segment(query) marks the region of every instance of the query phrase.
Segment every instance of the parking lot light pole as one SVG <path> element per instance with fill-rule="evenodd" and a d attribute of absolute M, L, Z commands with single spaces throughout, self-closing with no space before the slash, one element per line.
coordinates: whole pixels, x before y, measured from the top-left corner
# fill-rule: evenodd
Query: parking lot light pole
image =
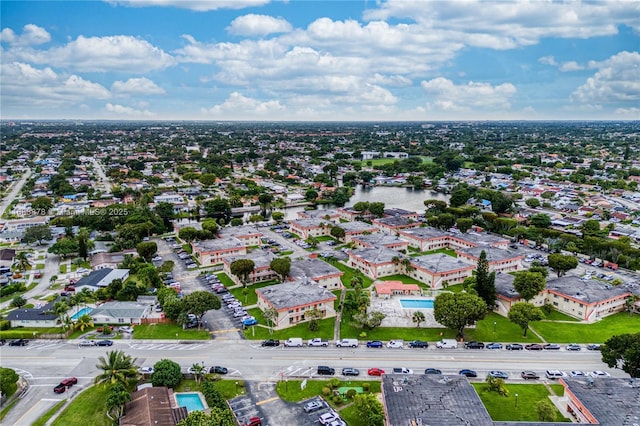
<path fill-rule="evenodd" d="M 493 330 L 495 334 L 496 331 L 497 323 L 495 320 L 493 323 Z"/>

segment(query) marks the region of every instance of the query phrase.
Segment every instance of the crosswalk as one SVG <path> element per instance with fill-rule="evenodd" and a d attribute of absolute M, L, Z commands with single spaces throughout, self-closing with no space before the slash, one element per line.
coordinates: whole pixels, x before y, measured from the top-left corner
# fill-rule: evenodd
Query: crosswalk
<path fill-rule="evenodd" d="M 128 346 L 132 349 L 141 350 L 157 350 L 162 351 L 166 350 L 191 351 L 200 349 L 205 348 L 209 346 L 208 344 L 191 344 L 169 343 L 132 343 Z"/>

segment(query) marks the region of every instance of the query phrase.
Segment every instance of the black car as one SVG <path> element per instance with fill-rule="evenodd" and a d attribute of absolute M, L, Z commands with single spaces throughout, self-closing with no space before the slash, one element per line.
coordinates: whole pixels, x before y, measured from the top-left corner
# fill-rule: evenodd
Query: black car
<path fill-rule="evenodd" d="M 515 343 L 516 344 L 507 344 L 506 347 L 507 350 L 522 350 L 524 349 L 523 345 Z"/>
<path fill-rule="evenodd" d="M 483 342 L 472 341 L 464 343 L 464 347 L 467 349 L 484 349 L 485 345 Z"/>
<path fill-rule="evenodd" d="M 111 346 L 113 345 L 113 341 L 109 340 L 98 340 L 96 344 L 96 346 Z"/>
<path fill-rule="evenodd" d="M 463 375 L 469 378 L 476 378 L 477 376 L 477 372 L 473 370 L 469 369 L 463 369 L 459 371 L 460 376 L 461 375 Z"/>
<path fill-rule="evenodd" d="M 418 340 L 414 340 L 414 341 L 409 342 L 408 346 L 411 348 L 428 348 L 429 345 L 428 342 Z"/>
<path fill-rule="evenodd" d="M 526 380 L 531 379 L 535 380 L 539 379 L 539 377 L 535 372 L 531 371 L 522 371 L 521 373 L 521 377 Z"/>
<path fill-rule="evenodd" d="M 424 374 L 442 374 L 442 371 L 438 369 L 434 368 L 427 368 L 426 370 L 425 368 Z"/>
<path fill-rule="evenodd" d="M 347 376 L 358 376 L 359 374 L 359 370 L 355 368 L 343 368 L 342 371 L 342 375 Z"/>
<path fill-rule="evenodd" d="M 261 346 L 267 346 L 267 347 L 271 346 L 273 347 L 281 345 L 279 340 L 271 339 L 269 339 L 264 341 L 261 344 Z"/>
<path fill-rule="evenodd" d="M 228 369 L 226 367 L 218 366 L 213 366 L 209 369 L 209 373 L 214 374 L 226 374 L 228 373 Z"/>
<path fill-rule="evenodd" d="M 587 350 L 598 351 L 601 349 L 601 345 L 599 344 L 590 344 L 586 346 Z"/>
<path fill-rule="evenodd" d="M 26 339 L 17 339 L 10 341 L 8 345 L 11 346 L 25 346 L 28 344 L 28 340 Z"/>
<path fill-rule="evenodd" d="M 528 350 L 537 350 L 535 351 L 543 350 L 543 346 L 539 344 L 529 344 L 524 347 Z"/>

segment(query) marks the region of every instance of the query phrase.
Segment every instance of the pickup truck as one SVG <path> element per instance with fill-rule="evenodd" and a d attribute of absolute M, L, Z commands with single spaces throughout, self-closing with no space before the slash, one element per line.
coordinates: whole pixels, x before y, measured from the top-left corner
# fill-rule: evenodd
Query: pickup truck
<path fill-rule="evenodd" d="M 307 345 L 310 347 L 328 347 L 329 343 L 328 340 L 326 340 L 319 338 L 312 338 L 314 339 L 309 339 Z"/>

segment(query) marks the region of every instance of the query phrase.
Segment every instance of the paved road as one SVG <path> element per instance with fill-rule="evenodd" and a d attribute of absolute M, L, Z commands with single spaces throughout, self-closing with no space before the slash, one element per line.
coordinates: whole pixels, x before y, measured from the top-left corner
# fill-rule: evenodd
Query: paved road
<path fill-rule="evenodd" d="M 18 196 L 27 179 L 31 176 L 32 172 L 29 168 L 23 175 L 20 180 L 14 183 L 12 189 L 7 196 L 3 198 L 0 202 L 0 216 L 2 216 L 12 201 L 14 201 Z"/>
<path fill-rule="evenodd" d="M 552 351 L 535 352 L 521 351 L 516 352 L 481 350 L 396 349 L 338 348 L 334 347 L 324 348 L 264 348 L 255 340 L 217 340 L 183 343 L 176 341 L 147 341 L 125 340 L 116 341 L 111 349 L 120 349 L 137 358 L 138 365 L 150 366 L 161 359 L 168 358 L 176 361 L 186 369 L 194 363 L 203 363 L 208 366 L 223 365 L 230 369 L 229 379 L 237 378 L 259 383 L 272 382 L 285 378 L 314 377 L 317 365 L 329 365 L 339 371 L 344 367 L 356 367 L 366 376 L 366 368 L 377 367 L 387 370 L 396 367 L 408 367 L 418 373 L 429 367 L 441 368 L 444 373 L 456 374 L 459 369 L 470 368 L 477 370 L 482 378 L 489 370 L 498 369 L 506 371 L 519 382 L 519 371 L 532 370 L 542 374 L 547 369 L 558 369 L 568 371 L 578 369 L 586 371 L 605 370 L 617 377 L 628 377 L 623 371 L 610 369 L 600 361 L 600 353 L 584 350 L 580 352 Z M 63 378 L 74 376 L 79 379 L 78 385 L 70 389 L 74 392 L 89 385 L 98 372 L 95 367 L 98 357 L 106 354 L 107 348 L 78 348 L 73 342 L 36 340 L 25 347 L 2 347 L 2 365 L 17 370 L 31 385 L 26 395 L 8 414 L 3 424 L 21 426 L 30 424 L 65 396 L 52 393 L 52 388 Z"/>

